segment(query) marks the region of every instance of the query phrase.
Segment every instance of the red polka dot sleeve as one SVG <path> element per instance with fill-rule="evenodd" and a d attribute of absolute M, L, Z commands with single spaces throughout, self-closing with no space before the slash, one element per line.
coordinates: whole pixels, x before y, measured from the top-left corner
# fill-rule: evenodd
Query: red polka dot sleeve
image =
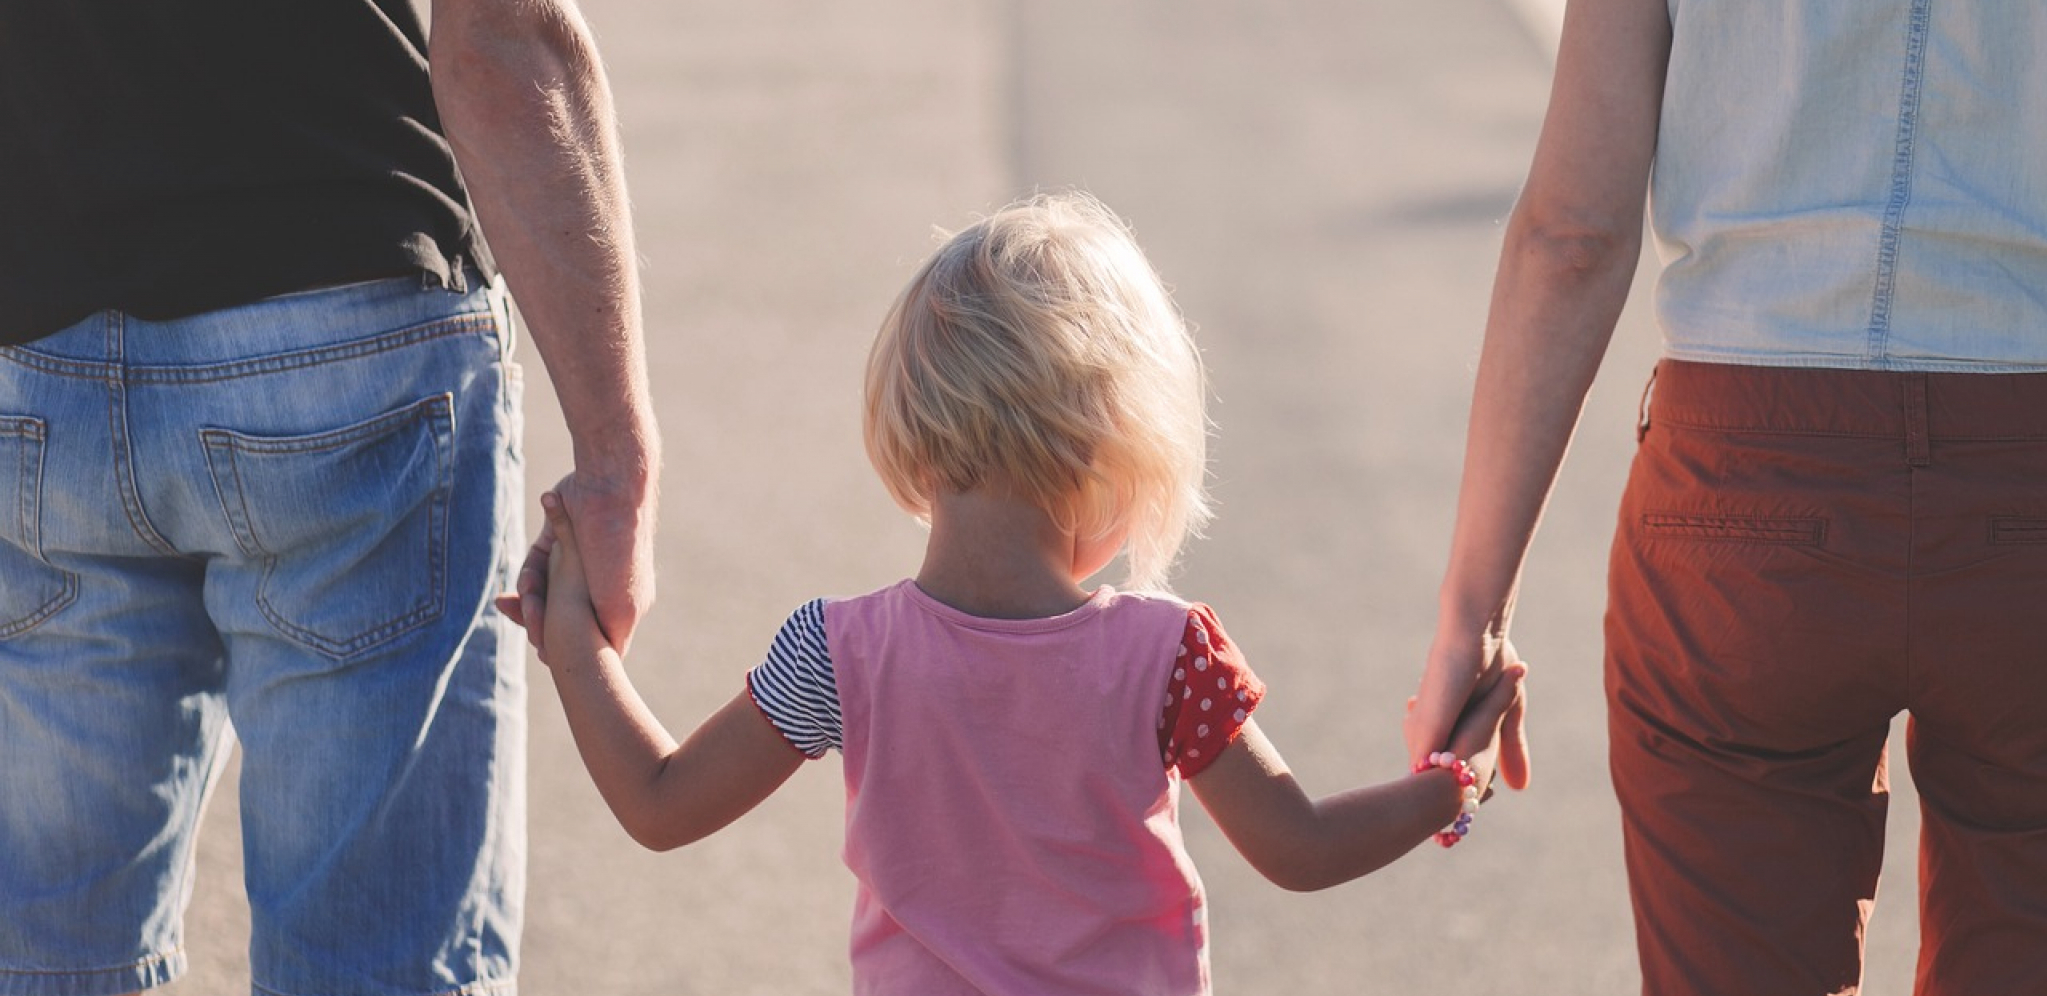
<path fill-rule="evenodd" d="M 1197 603 L 1191 606 L 1168 685 L 1166 703 L 1160 720 L 1159 739 L 1163 760 L 1169 770 L 1176 768 L 1184 778 L 1198 774 L 1235 739 L 1265 693 L 1263 683 L 1252 673 L 1208 606 Z"/>

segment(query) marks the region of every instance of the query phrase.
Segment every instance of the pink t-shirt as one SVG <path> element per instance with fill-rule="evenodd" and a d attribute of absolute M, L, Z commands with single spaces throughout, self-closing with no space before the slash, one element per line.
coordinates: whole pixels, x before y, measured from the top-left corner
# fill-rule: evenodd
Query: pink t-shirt
<path fill-rule="evenodd" d="M 1236 661 L 1248 685 L 1213 689 L 1216 650 L 1229 655 L 1228 642 L 1205 609 L 1167 597 L 1102 591 L 1063 616 L 1023 620 L 983 619 L 949 608 L 907 581 L 869 595 L 821 604 L 842 723 L 848 805 L 845 860 L 859 882 L 850 947 L 857 994 L 1075 994 L 1188 996 L 1209 992 L 1205 915 L 1201 883 L 1184 848 L 1177 819 L 1180 775 L 1162 749 L 1195 757 L 1173 732 L 1205 726 L 1201 716 L 1229 716 L 1238 730 L 1262 691 Z M 1178 715 L 1167 723 L 1168 684 L 1180 699 Z"/>
<path fill-rule="evenodd" d="M 1197 603 L 1191 604 L 1160 712 L 1157 739 L 1163 765 L 1189 778 L 1206 768 L 1238 736 L 1265 689 L 1237 652 L 1210 608 Z M 747 687 L 753 702 L 795 750 L 814 760 L 843 745 L 843 732 L 837 685 L 824 626 L 825 599 L 815 599 L 794 610 L 778 632 L 764 661 L 747 674 Z"/>

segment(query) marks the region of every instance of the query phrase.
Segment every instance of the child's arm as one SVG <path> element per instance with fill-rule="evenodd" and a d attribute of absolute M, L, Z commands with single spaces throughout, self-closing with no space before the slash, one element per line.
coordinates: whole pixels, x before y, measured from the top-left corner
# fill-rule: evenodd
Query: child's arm
<path fill-rule="evenodd" d="M 556 495 L 549 493 L 541 500 L 555 535 L 543 607 L 545 621 L 541 656 L 549 666 L 579 752 L 600 793 L 628 834 L 642 845 L 660 852 L 691 843 L 724 827 L 760 803 L 792 775 L 803 760 L 742 691 L 678 746 L 633 688 L 617 651 L 608 643 L 595 617 L 572 525 Z"/>
<path fill-rule="evenodd" d="M 1225 835 L 1254 867 L 1281 888 L 1310 892 L 1350 881 L 1385 866 L 1451 823 L 1461 810 L 1461 789 L 1451 772 L 1437 767 L 1407 778 L 1310 800 L 1253 719 L 1246 722 L 1239 738 L 1189 781 L 1194 793 Z M 1460 719 L 1449 748 L 1474 768 L 1480 786 L 1488 785 L 1494 770 L 1502 718 L 1520 696 L 1523 669 L 1516 666 Z"/>

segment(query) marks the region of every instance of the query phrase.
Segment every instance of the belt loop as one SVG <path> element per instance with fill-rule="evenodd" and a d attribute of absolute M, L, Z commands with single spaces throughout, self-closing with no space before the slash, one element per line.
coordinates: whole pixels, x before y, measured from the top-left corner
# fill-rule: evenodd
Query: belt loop
<path fill-rule="evenodd" d="M 1646 439 L 1650 426 L 1650 406 L 1654 387 L 1661 362 L 1653 366 L 1639 403 L 1638 410 L 1637 439 L 1638 445 Z"/>
<path fill-rule="evenodd" d="M 1906 427 L 1906 456 L 1909 466 L 1923 467 L 1931 464 L 1928 418 L 1928 375 L 1922 372 L 1904 374 L 1903 386 Z"/>
<path fill-rule="evenodd" d="M 426 269 L 420 270 L 421 292 L 441 290 L 464 296 L 469 290 L 465 262 L 459 255 L 448 261 L 448 268 L 445 275 Z"/>
<path fill-rule="evenodd" d="M 514 357 L 522 318 L 518 313 L 516 303 L 507 292 L 503 275 L 499 273 L 484 285 L 494 319 L 498 325 L 501 358 L 508 361 Z"/>

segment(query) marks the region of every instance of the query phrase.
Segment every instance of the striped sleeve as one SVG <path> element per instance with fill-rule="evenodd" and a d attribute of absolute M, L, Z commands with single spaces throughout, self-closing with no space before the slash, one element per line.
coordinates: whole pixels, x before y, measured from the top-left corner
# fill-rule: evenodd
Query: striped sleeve
<path fill-rule="evenodd" d="M 816 599 L 798 608 L 779 629 L 765 660 L 747 674 L 747 687 L 752 700 L 792 747 L 811 759 L 821 758 L 830 749 L 843 749 L 841 708 L 824 626 L 824 599 Z"/>

